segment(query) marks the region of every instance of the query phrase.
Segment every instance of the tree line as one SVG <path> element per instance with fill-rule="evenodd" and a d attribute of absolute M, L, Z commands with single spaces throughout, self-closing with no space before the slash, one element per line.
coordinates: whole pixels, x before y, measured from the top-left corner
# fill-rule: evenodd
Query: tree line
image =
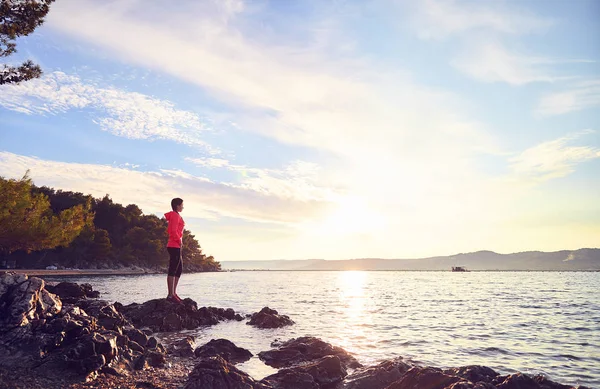
<path fill-rule="evenodd" d="M 0 178 L 0 263 L 15 264 L 19 268 L 40 268 L 52 265 L 68 268 L 114 268 L 134 266 L 158 270 L 168 265 L 168 255 L 165 247 L 168 239 L 166 219 L 151 215 L 145 215 L 135 203 L 124 206 L 113 201 L 108 194 L 99 199 L 79 192 L 63 191 L 43 186 L 36 187 L 27 175 L 20 180 Z M 185 271 L 220 271 L 220 265 L 213 257 L 204 255 L 196 237 L 188 230 L 184 230 L 182 253 Z"/>

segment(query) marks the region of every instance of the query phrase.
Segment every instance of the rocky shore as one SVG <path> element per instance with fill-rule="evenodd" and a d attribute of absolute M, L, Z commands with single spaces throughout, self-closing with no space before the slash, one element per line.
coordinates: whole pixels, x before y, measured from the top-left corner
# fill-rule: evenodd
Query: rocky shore
<path fill-rule="evenodd" d="M 504 375 L 484 366 L 468 366 L 444 369 L 418 365 L 401 358 L 390 359 L 373 366 L 364 366 L 352 355 L 341 348 L 314 337 L 301 337 L 271 344 L 272 349 L 257 353 L 260 360 L 279 371 L 258 381 L 234 365 L 248 361 L 253 356 L 251 352 L 237 346 L 228 339 L 214 339 L 196 348 L 194 338 L 179 331 L 214 325 L 228 320 L 244 321 L 259 328 L 274 328 L 295 323 L 289 318 L 266 306 L 259 312 L 244 317 L 230 308 L 200 307 L 190 298 L 179 304 L 160 299 L 137 304 L 124 305 L 101 300 L 90 284 L 62 283 L 48 286 L 42 279 L 14 273 L 0 274 L 0 388 L 146 388 L 227 389 L 568 389 L 573 387 L 551 381 L 542 376 L 529 376 L 521 373 Z"/>

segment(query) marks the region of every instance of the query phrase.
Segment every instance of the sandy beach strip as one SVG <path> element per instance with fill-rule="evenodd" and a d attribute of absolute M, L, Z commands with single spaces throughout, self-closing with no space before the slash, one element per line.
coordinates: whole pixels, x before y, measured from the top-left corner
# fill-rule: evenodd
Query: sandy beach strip
<path fill-rule="evenodd" d="M 29 276 L 88 276 L 117 275 L 132 275 L 155 274 L 160 274 L 157 271 L 144 269 L 68 269 L 58 270 L 36 269 L 0 269 L 0 274 L 7 272 L 12 272 L 20 274 L 26 274 Z"/>

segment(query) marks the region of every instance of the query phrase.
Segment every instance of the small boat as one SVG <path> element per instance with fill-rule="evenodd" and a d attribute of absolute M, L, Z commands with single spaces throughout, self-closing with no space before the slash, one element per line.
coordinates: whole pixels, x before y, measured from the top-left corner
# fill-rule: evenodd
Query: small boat
<path fill-rule="evenodd" d="M 452 268 L 452 272 L 467 272 L 469 271 L 465 268 L 467 267 L 459 266 L 453 266 Z"/>

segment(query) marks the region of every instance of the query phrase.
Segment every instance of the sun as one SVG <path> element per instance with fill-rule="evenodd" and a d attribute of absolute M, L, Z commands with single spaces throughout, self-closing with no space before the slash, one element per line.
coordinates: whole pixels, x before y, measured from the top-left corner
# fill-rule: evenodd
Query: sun
<path fill-rule="evenodd" d="M 323 219 L 317 223 L 316 230 L 322 233 L 332 235 L 348 235 L 368 233 L 375 233 L 381 231 L 384 226 L 384 217 L 369 206 L 362 198 L 355 196 L 347 196 L 337 199 L 334 209 Z"/>

